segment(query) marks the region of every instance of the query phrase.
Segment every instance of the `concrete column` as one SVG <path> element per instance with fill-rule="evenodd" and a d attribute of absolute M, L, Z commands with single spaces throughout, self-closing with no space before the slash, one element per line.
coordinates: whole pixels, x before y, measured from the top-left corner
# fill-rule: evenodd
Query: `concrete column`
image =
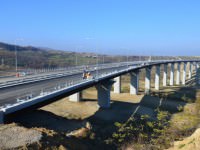
<path fill-rule="evenodd" d="M 139 70 L 137 70 L 135 71 L 130 73 L 130 94 L 135 95 L 139 94 L 138 93 L 139 85 Z"/>
<path fill-rule="evenodd" d="M 176 81 L 176 85 L 180 85 L 180 63 L 177 63 L 177 68 Z"/>
<path fill-rule="evenodd" d="M 200 70 L 198 69 L 196 73 L 197 84 L 199 84 L 200 86 Z"/>
<path fill-rule="evenodd" d="M 192 75 L 194 72 L 195 66 L 195 62 L 192 62 L 191 67 Z"/>
<path fill-rule="evenodd" d="M 69 101 L 76 102 L 80 102 L 81 100 L 81 92 L 76 92 L 78 93 L 75 93 L 69 96 Z"/>
<path fill-rule="evenodd" d="M 98 105 L 102 108 L 109 108 L 110 106 L 110 93 L 112 85 L 114 82 L 113 80 L 109 80 L 98 84 L 97 86 L 96 84 L 97 93 L 98 101 Z"/>
<path fill-rule="evenodd" d="M 188 77 L 190 80 L 192 77 L 192 63 L 190 62 L 189 64 Z"/>
<path fill-rule="evenodd" d="M 146 69 L 145 67 L 146 72 L 145 81 L 145 94 L 149 94 L 150 93 L 151 81 L 151 67 L 147 67 Z"/>
<path fill-rule="evenodd" d="M 198 65 L 196 61 L 195 63 L 195 69 L 194 67 L 195 70 L 195 74 L 197 71 Z"/>
<path fill-rule="evenodd" d="M 159 83 L 160 79 L 160 65 L 157 65 L 156 68 L 155 81 L 155 89 L 158 90 L 159 90 L 160 86 L 160 81 Z"/>
<path fill-rule="evenodd" d="M 170 77 L 170 86 L 173 86 L 174 84 L 174 63 L 171 63 Z"/>
<path fill-rule="evenodd" d="M 192 66 L 190 66 L 191 68 L 191 73 L 193 73 L 194 71 L 194 63 L 193 61 L 190 65 Z M 191 74 L 191 75 L 192 75 L 193 74 Z"/>
<path fill-rule="evenodd" d="M 115 78 L 114 81 L 115 81 L 114 86 L 114 93 L 121 93 L 121 76 L 119 76 Z"/>
<path fill-rule="evenodd" d="M 167 86 L 167 68 L 168 64 L 164 64 L 163 77 L 163 86 Z"/>
<path fill-rule="evenodd" d="M 186 79 L 186 64 L 187 63 L 183 62 L 183 70 L 182 81 L 182 85 L 185 85 Z"/>
<path fill-rule="evenodd" d="M 4 113 L 1 109 L 0 111 L 0 124 L 3 124 L 4 122 Z"/>

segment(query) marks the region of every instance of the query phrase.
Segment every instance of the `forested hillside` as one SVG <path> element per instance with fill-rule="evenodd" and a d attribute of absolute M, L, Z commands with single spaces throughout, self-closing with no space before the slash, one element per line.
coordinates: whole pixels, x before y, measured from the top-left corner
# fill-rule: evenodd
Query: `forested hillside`
<path fill-rule="evenodd" d="M 0 42 L 0 69 L 13 69 L 15 66 L 15 50 L 17 51 L 17 55 L 18 65 L 19 68 L 53 68 L 64 67 L 80 65 L 87 65 L 101 63 L 105 63 L 131 61 L 150 60 L 179 59 L 191 59 L 198 58 L 199 60 L 199 57 L 181 57 L 159 56 L 151 56 L 153 57 L 147 56 L 121 56 L 113 54 L 114 55 L 108 55 L 89 53 L 81 53 L 66 51 L 57 50 L 53 50 L 46 48 L 39 48 L 31 46 L 26 46 L 24 47 Z"/>

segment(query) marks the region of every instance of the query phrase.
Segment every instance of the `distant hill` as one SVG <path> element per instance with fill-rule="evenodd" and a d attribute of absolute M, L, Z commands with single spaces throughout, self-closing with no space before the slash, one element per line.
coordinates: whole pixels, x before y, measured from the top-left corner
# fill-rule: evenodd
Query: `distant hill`
<path fill-rule="evenodd" d="M 26 47 L 10 44 L 7 44 L 7 43 L 0 42 L 0 50 L 15 51 L 15 47 L 17 50 L 18 51 L 20 51 L 18 52 L 23 51 L 29 50 L 34 51 L 39 51 L 43 49 L 34 47 L 30 46 L 26 46 Z"/>
<path fill-rule="evenodd" d="M 119 56 L 113 55 L 115 56 L 107 55 L 99 55 L 98 53 L 98 62 L 97 59 L 97 54 L 93 53 L 80 53 L 69 51 L 54 50 L 49 48 L 40 47 L 26 46 L 21 46 L 10 44 L 0 42 L 0 71 L 2 68 L 13 69 L 15 66 L 15 47 L 17 51 L 18 65 L 21 68 L 49 68 L 66 67 L 78 65 L 86 65 L 100 63 L 106 63 L 128 61 L 126 60 L 131 61 L 147 60 L 152 59 L 150 60 L 178 59 L 176 60 L 185 59 L 199 59 L 200 57 L 183 57 L 161 56 L 127 56 Z"/>
<path fill-rule="evenodd" d="M 10 68 L 10 69 L 15 67 L 15 49 L 17 50 L 18 66 L 22 68 L 49 68 L 66 67 L 78 65 L 83 65 L 96 64 L 97 61 L 96 54 L 92 53 L 78 53 L 74 52 L 57 50 L 53 50 L 49 48 L 38 47 L 28 46 L 21 46 L 10 44 L 0 42 L 0 65 L 1 65 L 0 69 L 3 68 L 2 65 L 6 66 L 6 68 Z M 98 58 L 99 59 L 98 63 L 107 63 L 111 62 L 115 60 L 115 61 L 117 60 L 110 57 L 112 56 L 103 55 L 99 55 Z"/>

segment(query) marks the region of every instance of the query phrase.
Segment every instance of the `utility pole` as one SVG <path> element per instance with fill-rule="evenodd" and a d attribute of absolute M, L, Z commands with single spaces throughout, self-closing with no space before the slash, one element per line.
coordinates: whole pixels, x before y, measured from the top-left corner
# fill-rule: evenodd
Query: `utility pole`
<path fill-rule="evenodd" d="M 16 77 L 18 77 L 18 60 L 17 51 L 17 47 L 16 42 L 19 41 L 23 41 L 25 39 L 20 39 L 22 38 L 18 39 L 15 39 L 15 65 Z"/>
<path fill-rule="evenodd" d="M 4 66 L 4 58 L 2 58 L 1 61 L 1 65 Z"/>
<path fill-rule="evenodd" d="M 76 67 L 78 63 L 77 57 L 77 53 L 76 55 Z"/>
<path fill-rule="evenodd" d="M 96 67 L 97 65 L 96 70 L 96 76 L 98 79 L 98 54 L 97 52 L 96 59 L 97 57 L 96 62 Z"/>
<path fill-rule="evenodd" d="M 15 39 L 15 65 L 16 77 L 18 76 L 18 67 L 17 54 L 16 41 Z"/>

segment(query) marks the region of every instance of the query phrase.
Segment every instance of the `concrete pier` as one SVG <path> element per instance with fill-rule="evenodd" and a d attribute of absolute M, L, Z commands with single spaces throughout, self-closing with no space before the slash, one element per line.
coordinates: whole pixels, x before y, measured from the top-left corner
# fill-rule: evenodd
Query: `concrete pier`
<path fill-rule="evenodd" d="M 76 102 L 80 102 L 81 100 L 81 92 L 76 92 L 78 93 L 75 93 L 69 96 L 69 101 Z"/>
<path fill-rule="evenodd" d="M 182 85 L 185 85 L 186 79 L 186 63 L 184 61 L 183 66 L 183 70 L 182 74 L 183 72 L 182 77 Z"/>
<path fill-rule="evenodd" d="M 138 93 L 139 85 L 139 70 L 137 70 L 135 71 L 130 73 L 130 94 L 135 95 L 139 94 Z"/>
<path fill-rule="evenodd" d="M 170 77 L 170 86 L 173 86 L 174 84 L 174 63 L 171 63 Z"/>
<path fill-rule="evenodd" d="M 199 77 L 200 73 L 198 69 L 197 67 L 196 76 L 195 76 L 197 84 L 200 85 L 200 75 Z"/>
<path fill-rule="evenodd" d="M 176 85 L 180 85 L 180 63 L 177 63 L 177 67 L 176 80 Z"/>
<path fill-rule="evenodd" d="M 195 70 L 194 69 L 195 73 L 197 73 L 198 65 L 196 61 L 195 64 L 194 68 Z"/>
<path fill-rule="evenodd" d="M 164 64 L 163 67 L 164 67 L 163 70 L 163 86 L 167 86 L 167 70 L 168 64 Z"/>
<path fill-rule="evenodd" d="M 110 93 L 112 85 L 114 82 L 113 80 L 108 80 L 110 81 L 107 81 L 100 83 L 97 85 L 96 84 L 97 93 L 98 101 L 98 105 L 102 108 L 109 108 L 110 106 Z"/>
<path fill-rule="evenodd" d="M 150 93 L 151 81 L 151 67 L 147 67 L 146 69 L 145 67 L 146 72 L 145 81 L 145 94 L 149 94 Z"/>
<path fill-rule="evenodd" d="M 4 122 L 4 112 L 0 110 L 0 124 L 3 124 Z"/>
<path fill-rule="evenodd" d="M 193 66 L 191 62 L 189 64 L 188 77 L 188 79 L 191 79 L 192 77 L 192 70 Z"/>
<path fill-rule="evenodd" d="M 157 65 L 156 68 L 155 81 L 155 89 L 158 90 L 160 89 L 160 65 Z"/>
<path fill-rule="evenodd" d="M 119 93 L 117 94 L 121 93 L 121 76 L 116 77 L 114 80 L 115 81 L 114 86 L 114 93 Z"/>

